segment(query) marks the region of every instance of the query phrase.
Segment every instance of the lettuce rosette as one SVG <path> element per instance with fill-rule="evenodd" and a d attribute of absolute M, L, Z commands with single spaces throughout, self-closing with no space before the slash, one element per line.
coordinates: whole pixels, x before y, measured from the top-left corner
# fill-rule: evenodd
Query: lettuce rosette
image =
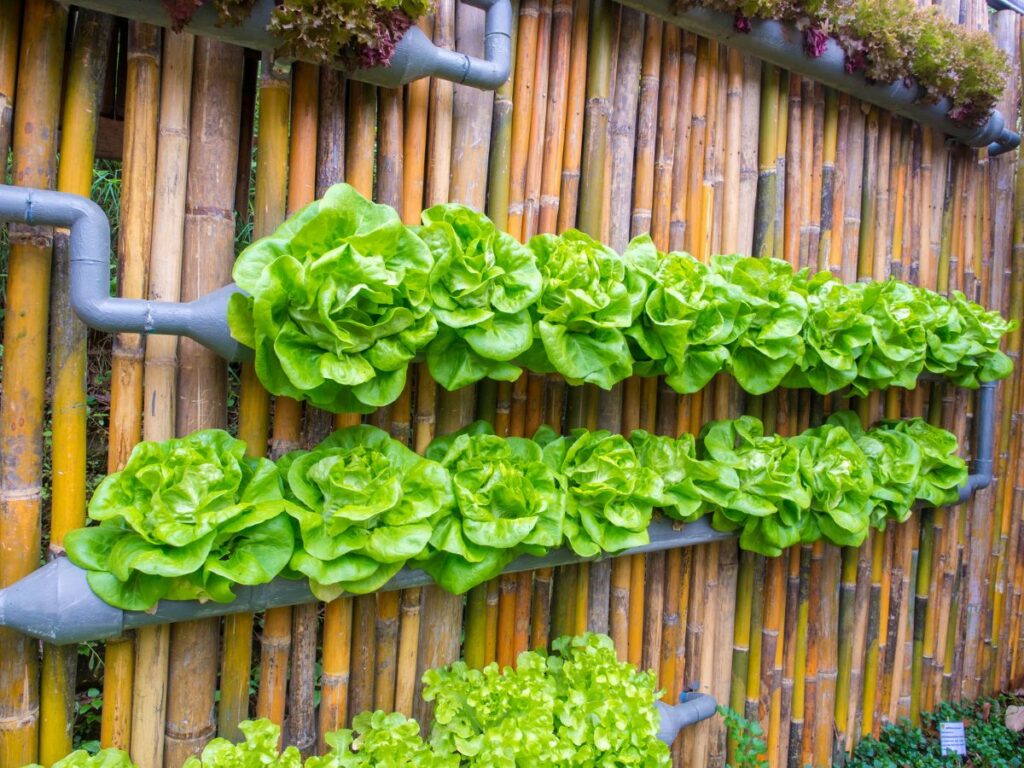
<path fill-rule="evenodd" d="M 69 532 L 65 541 L 68 557 L 86 571 L 91 589 L 107 603 L 128 610 L 150 610 L 161 598 L 233 601 L 232 584 L 256 585 L 269 582 L 286 567 L 294 549 L 293 527 L 284 510 L 281 480 L 276 466 L 267 459 L 245 457 L 245 444 L 220 430 L 201 430 L 181 439 L 140 443 L 134 448 L 123 470 L 107 476 L 98 486 L 89 503 L 89 517 L 100 524 Z"/>
<path fill-rule="evenodd" d="M 924 369 L 927 349 L 927 326 L 933 313 L 926 292 L 909 284 L 894 280 L 883 282 L 859 283 L 848 287 L 861 293 L 860 301 L 864 314 L 871 320 L 872 334 L 871 339 L 857 359 L 857 377 L 852 383 L 852 392 L 859 396 L 864 396 L 875 390 L 891 387 L 914 388 L 917 380 Z"/>
<path fill-rule="evenodd" d="M 740 547 L 771 557 L 777 556 L 785 549 L 806 539 L 811 540 L 816 533 L 810 511 L 811 493 L 805 484 L 801 471 L 800 451 L 790 441 L 778 435 L 766 436 L 761 422 L 754 417 L 744 416 L 737 419 L 711 422 L 702 429 L 699 440 L 699 458 L 713 464 L 715 471 L 713 479 L 697 481 L 696 485 L 712 515 L 712 524 L 718 531 L 740 531 Z"/>
<path fill-rule="evenodd" d="M 869 531 L 874 505 L 872 495 L 875 483 L 870 463 L 856 441 L 845 428 L 837 424 L 827 424 L 806 431 L 788 441 L 799 451 L 802 483 L 810 490 L 810 518 L 802 540 L 806 541 L 819 539 L 819 533 L 836 545 L 856 547 L 863 543 Z"/>
<path fill-rule="evenodd" d="M 641 310 L 647 289 L 646 282 L 639 270 L 632 268 L 627 259 L 582 232 L 571 230 L 560 235 L 542 234 L 532 238 L 528 244 L 535 254 L 543 280 L 543 289 L 532 309 L 536 330 L 533 346 L 522 356 L 521 362 L 533 372 L 558 372 L 571 384 L 592 383 L 607 390 L 633 373 L 632 360 L 624 332 L 631 326 Z"/>
<path fill-rule="evenodd" d="M 295 746 L 289 746 L 281 753 L 280 748 L 280 727 L 268 719 L 263 718 L 254 721 L 246 720 L 239 724 L 239 728 L 245 740 L 237 744 L 223 737 L 215 738 L 207 743 L 200 754 L 191 756 L 183 763 L 182 768 L 303 768 L 302 755 Z"/>
<path fill-rule="evenodd" d="M 728 368 L 743 389 L 752 394 L 763 394 L 777 388 L 790 370 L 804 354 L 804 345 L 801 333 L 807 316 L 806 287 L 806 269 L 795 273 L 788 262 L 770 258 L 752 258 L 735 255 L 715 255 L 711 261 L 711 270 L 724 281 L 722 287 L 736 311 L 734 338 L 730 345 Z"/>
<path fill-rule="evenodd" d="M 1013 361 L 999 349 L 1002 337 L 1016 327 L 1016 322 L 1007 321 L 998 312 L 989 311 L 969 300 L 957 290 L 950 300 L 928 291 L 925 298 L 933 310 L 933 320 L 927 326 L 927 354 L 925 366 L 928 371 L 945 377 L 957 386 L 975 388 L 982 382 L 993 381 L 1008 377 L 1012 373 Z"/>
<path fill-rule="evenodd" d="M 396 712 L 388 713 L 378 710 L 373 712 L 365 711 L 355 716 L 352 721 L 352 729 L 343 729 L 325 734 L 325 741 L 332 748 L 326 755 L 307 758 L 303 768 L 459 768 L 461 761 L 457 755 L 439 754 L 423 741 L 418 722 Z"/>
<path fill-rule="evenodd" d="M 919 448 L 921 456 L 921 465 L 915 482 L 914 495 L 916 499 L 935 507 L 950 505 L 958 500 L 960 487 L 966 484 L 968 477 L 967 463 L 958 454 L 958 441 L 953 433 L 932 425 L 920 417 L 903 420 L 884 420 L 875 425 L 869 433 L 875 436 L 885 432 L 893 432 L 906 435 L 912 439 Z"/>
<path fill-rule="evenodd" d="M 631 246 L 636 254 L 635 261 L 649 278 L 650 290 L 639 318 L 627 332 L 632 342 L 636 374 L 646 376 L 665 375 L 668 385 L 679 393 L 692 393 L 701 389 L 726 366 L 730 358 L 729 347 L 743 330 L 736 322 L 738 306 L 725 287 L 725 283 L 706 266 L 685 252 L 657 253 L 647 237 L 645 243 L 638 238 Z"/>
<path fill-rule="evenodd" d="M 395 401 L 404 387 L 409 363 L 434 337 L 438 329 L 428 290 L 428 278 L 434 262 L 429 247 L 405 225 L 391 207 L 370 203 L 348 184 L 333 185 L 322 199 L 310 204 L 282 224 L 275 233 L 250 245 L 239 257 L 232 271 L 236 284 L 250 295 L 236 294 L 229 303 L 228 320 L 234 338 L 254 349 L 257 376 L 271 393 L 304 400 L 329 411 L 366 413 Z"/>
<path fill-rule="evenodd" d="M 83 748 L 74 751 L 52 764 L 49 768 L 138 768 L 126 751 L 114 748 L 100 749 L 96 754 L 91 754 Z M 23 768 L 43 768 L 37 764 L 30 764 Z"/>
<path fill-rule="evenodd" d="M 808 310 L 803 329 L 804 352 L 802 356 L 784 379 L 785 386 L 793 388 L 811 388 L 820 394 L 827 394 L 844 388 L 854 383 L 858 376 L 858 359 L 873 340 L 874 325 L 871 316 L 865 313 L 862 304 L 865 294 L 860 284 L 849 286 L 837 280 L 829 272 L 820 272 L 808 282 L 807 304 Z"/>
<path fill-rule="evenodd" d="M 449 516 L 453 497 L 447 471 L 436 462 L 421 457 L 380 429 L 367 425 L 357 425 L 335 432 L 311 451 L 294 451 L 282 457 L 277 464 L 286 480 L 288 511 L 298 525 L 300 543 L 290 561 L 290 569 L 309 578 L 312 591 L 321 600 L 331 600 L 343 593 L 364 594 L 378 590 L 398 572 L 406 562 L 423 554 L 439 520 Z"/>
<path fill-rule="evenodd" d="M 662 481 L 652 468 L 642 465 L 629 441 L 621 435 L 602 430 L 590 432 L 584 429 L 573 430 L 569 436 L 558 436 L 549 428 L 543 427 L 533 439 L 543 447 L 544 460 L 559 477 L 567 498 L 564 528 L 566 542 L 579 556 L 592 557 L 605 552 L 612 553 L 649 543 L 648 530 L 654 507 L 662 503 L 664 488 Z"/>
<path fill-rule="evenodd" d="M 437 522 L 430 540 L 430 553 L 420 565 L 439 584 L 451 593 L 460 594 L 498 574 L 518 554 L 542 555 L 562 542 L 565 497 L 555 473 L 546 463 L 540 445 L 528 439 L 496 436 L 486 422 L 476 422 L 463 430 L 434 440 L 427 449 L 426 456 L 437 461 L 450 472 L 454 499 L 454 511 Z"/>
<path fill-rule="evenodd" d="M 432 377 L 447 390 L 454 390 L 485 378 L 514 382 L 522 371 L 513 361 L 528 350 L 533 343 L 533 329 L 529 308 L 540 295 L 542 281 L 533 251 L 499 230 L 486 216 L 460 204 L 434 205 L 422 214 L 424 225 L 416 231 L 431 250 L 434 262 L 428 281 L 429 295 L 439 326 L 437 337 L 428 346 L 427 361 Z"/>
<path fill-rule="evenodd" d="M 677 438 L 652 434 L 644 430 L 634 430 L 629 437 L 641 466 L 653 470 L 661 480 L 663 489 L 658 505 L 669 518 L 683 522 L 692 522 L 704 515 L 707 510 L 698 483 L 710 484 L 718 478 L 714 465 L 697 459 L 694 435 L 684 434 Z"/>

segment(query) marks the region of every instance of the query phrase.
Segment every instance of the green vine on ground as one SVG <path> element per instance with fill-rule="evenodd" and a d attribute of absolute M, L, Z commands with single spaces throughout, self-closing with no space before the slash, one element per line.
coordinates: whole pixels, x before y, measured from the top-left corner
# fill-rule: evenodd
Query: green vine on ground
<path fill-rule="evenodd" d="M 869 81 L 884 83 L 911 81 L 918 83 L 921 101 L 934 104 L 947 97 L 951 104 L 948 115 L 951 120 L 966 127 L 982 125 L 1003 93 L 1009 63 L 1004 52 L 997 47 L 986 30 L 970 31 L 947 17 L 941 6 L 919 7 L 914 0 L 677 0 L 675 8 L 679 12 L 704 7 L 734 15 L 736 30 L 749 33 L 752 20 L 772 20 L 792 24 L 803 32 L 805 53 L 814 59 L 823 55 L 831 39 L 844 51 L 846 71 L 862 72 Z"/>

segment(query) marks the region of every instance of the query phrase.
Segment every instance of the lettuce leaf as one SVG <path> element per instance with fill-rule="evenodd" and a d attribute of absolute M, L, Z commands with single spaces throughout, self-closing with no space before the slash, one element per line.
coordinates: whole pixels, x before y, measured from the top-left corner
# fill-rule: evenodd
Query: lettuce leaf
<path fill-rule="evenodd" d="M 441 586 L 453 593 L 462 594 L 473 586 L 494 577 L 519 553 L 541 555 L 562 543 L 565 497 L 556 474 L 544 461 L 543 453 L 538 443 L 522 438 L 502 438 L 492 434 L 489 425 L 479 422 L 459 432 L 436 440 L 428 447 L 427 456 L 436 459 L 450 472 L 455 503 L 453 513 L 439 520 L 430 539 L 430 552 L 421 565 Z"/>
<path fill-rule="evenodd" d="M 183 438 L 157 442 L 143 442 L 136 446 L 123 470 L 104 477 L 89 503 L 89 517 L 101 524 L 69 532 L 65 544 L 70 560 L 86 570 L 93 590 L 108 603 L 129 610 L 148 610 L 161 598 L 232 600 L 231 583 L 254 585 L 270 582 L 289 563 L 294 543 L 291 524 L 283 515 L 285 507 L 281 479 L 273 461 L 245 457 L 245 444 L 221 430 L 201 430 Z"/>
<path fill-rule="evenodd" d="M 438 522 L 449 516 L 453 498 L 448 473 L 440 464 L 421 457 L 383 431 L 370 425 L 357 425 L 335 432 L 311 451 L 295 451 L 281 458 L 278 465 L 287 479 L 288 511 L 298 526 L 301 544 L 291 558 L 290 569 L 309 577 L 312 590 L 320 599 L 331 600 L 343 591 L 359 595 L 380 589 L 406 562 L 423 554 Z"/>
<path fill-rule="evenodd" d="M 336 412 L 367 412 L 394 401 L 404 388 L 408 364 L 437 334 L 437 323 L 429 301 L 428 277 L 434 262 L 429 248 L 413 231 L 403 225 L 394 209 L 369 202 L 348 184 L 332 186 L 323 198 L 302 209 L 270 236 L 251 244 L 239 257 L 232 272 L 237 285 L 251 295 L 235 294 L 229 306 L 229 324 L 236 339 L 255 348 L 257 376 L 271 393 L 311 401 L 315 406 Z"/>
<path fill-rule="evenodd" d="M 433 378 L 448 390 L 458 389 L 486 377 L 498 380 L 516 380 L 522 370 L 511 362 L 528 350 L 534 341 L 529 308 L 540 295 L 542 280 L 533 251 L 497 229 L 487 217 L 459 204 L 435 205 L 422 214 L 424 225 L 416 231 L 432 251 L 434 262 L 429 279 L 429 294 L 440 331 L 427 350 L 427 362 Z"/>
<path fill-rule="evenodd" d="M 199 757 L 189 757 L 181 768 L 303 768 L 302 757 L 296 747 L 290 746 L 281 753 L 279 749 L 280 727 L 265 718 L 254 721 L 244 721 L 238 725 L 245 737 L 245 741 L 239 744 L 235 744 L 224 738 L 215 738 L 206 745 Z"/>

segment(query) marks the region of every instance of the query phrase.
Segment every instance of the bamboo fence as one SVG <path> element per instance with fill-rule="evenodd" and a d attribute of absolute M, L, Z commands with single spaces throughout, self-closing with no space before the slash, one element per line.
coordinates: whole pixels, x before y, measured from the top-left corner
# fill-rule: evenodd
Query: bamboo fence
<path fill-rule="evenodd" d="M 520 0 L 514 3 L 513 77 L 494 94 L 433 80 L 390 91 L 351 81 L 326 67 L 261 65 L 229 45 L 132 24 L 124 36 L 108 17 L 65 9 L 51 0 L 25 0 L 0 7 L 0 152 L 13 148 L 13 183 L 88 193 L 99 113 L 123 99 L 122 197 L 117 270 L 120 295 L 187 301 L 229 281 L 236 224 L 249 222 L 249 177 L 253 171 L 252 232 L 258 238 L 341 179 L 417 222 L 424 207 L 451 200 L 477 207 L 518 239 L 578 227 L 621 251 L 632 236 L 649 232 L 660 249 L 685 249 L 703 261 L 722 251 L 772 256 L 850 281 L 894 276 L 941 291 L 958 290 L 1019 320 L 1024 312 L 1024 178 L 1015 159 L 952 147 L 926 129 L 607 0 Z M 905 716 L 915 720 L 942 699 L 971 697 L 1024 684 L 1024 385 L 1020 370 L 1000 385 L 995 484 L 960 507 L 923 511 L 852 549 L 814 543 L 769 559 L 741 551 L 731 542 L 500 577 L 459 598 L 431 586 L 144 630 L 106 643 L 102 742 L 130 748 L 141 768 L 175 768 L 216 734 L 235 738 L 242 718 L 265 715 L 284 725 L 283 741 L 309 755 L 325 747 L 323 735 L 367 708 L 393 709 L 427 720 L 432 708 L 419 697 L 422 671 L 463 656 L 471 665 L 514 664 L 517 653 L 586 629 L 610 633 L 622 658 L 655 670 L 668 702 L 692 685 L 764 726 L 771 766 L 831 765 L 861 737 Z M 85 395 L 86 335 L 66 305 L 67 248 L 64 234 L 13 226 L 7 276 L 0 438 L 0 587 L 38 566 L 45 527 L 46 557 L 60 556 L 63 534 L 83 521 L 86 483 Z M 817 425 L 834 410 L 853 406 L 864 419 L 921 415 L 956 432 L 966 446 L 973 419 L 973 394 L 934 384 L 853 400 L 782 391 L 752 398 L 721 375 L 702 392 L 680 397 L 658 380 L 629 379 L 607 392 L 536 374 L 447 393 L 417 364 L 399 401 L 365 418 L 415 449 L 480 417 L 492 421 L 500 435 L 532 435 L 540 425 L 696 433 L 706 421 L 750 413 L 786 435 Z M 108 468 L 118 469 L 136 443 L 228 423 L 228 367 L 192 341 L 121 334 L 113 340 Z M 76 652 L 37 645 L 0 629 L 0 768 L 52 761 L 70 748 L 76 690 Z M 331 416 L 286 398 L 269 398 L 247 364 L 239 370 L 237 430 L 255 456 L 312 446 L 332 429 Z M 1013 115 L 1018 105 L 1021 23 L 1009 11 L 987 17 L 982 0 L 960 0 L 942 6 L 970 27 L 988 26 L 1013 63 L 1002 111 Z M 454 0 L 440 0 L 422 28 L 440 46 L 482 53 L 483 12 Z M 719 718 L 684 731 L 672 750 L 678 766 L 724 766 L 734 753 Z M 1007 352 L 1019 363 L 1024 338 L 1018 329 L 1007 339 Z M 341 414 L 334 427 L 359 421 Z"/>

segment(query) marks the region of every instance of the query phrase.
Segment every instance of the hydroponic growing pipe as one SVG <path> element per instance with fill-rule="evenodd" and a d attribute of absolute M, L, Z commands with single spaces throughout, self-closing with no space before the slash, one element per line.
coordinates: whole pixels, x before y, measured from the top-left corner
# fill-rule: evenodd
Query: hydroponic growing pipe
<path fill-rule="evenodd" d="M 741 50 L 782 68 L 800 74 L 926 126 L 936 129 L 970 147 L 987 147 L 990 155 L 997 155 L 1014 149 L 1020 144 L 1020 137 L 997 111 L 993 111 L 986 123 L 978 127 L 963 126 L 949 119 L 950 102 L 946 99 L 932 105 L 920 102 L 917 84 L 900 82 L 891 84 L 869 83 L 861 73 L 851 74 L 845 71 L 845 55 L 834 39 L 829 39 L 821 56 L 813 58 L 804 53 L 803 33 L 794 27 L 774 21 L 751 20 L 750 32 L 739 32 L 735 29 L 733 16 L 705 8 L 694 8 L 680 13 L 675 10 L 676 0 L 620 0 L 623 4 L 660 18 L 667 22 Z"/>
<path fill-rule="evenodd" d="M 276 579 L 268 584 L 254 587 L 235 586 L 236 599 L 230 603 L 163 600 L 151 612 L 127 611 L 110 606 L 93 593 L 86 580 L 86 572 L 61 556 L 0 592 L 0 624 L 53 644 L 62 645 L 115 637 L 132 628 L 246 612 L 258 612 L 268 608 L 317 602 L 305 580 Z M 716 532 L 705 518 L 686 525 L 677 525 L 668 520 L 656 520 L 649 529 L 650 543 L 619 554 L 642 554 L 732 538 L 732 534 Z M 584 561 L 569 549 L 557 549 L 542 557 L 523 556 L 512 562 L 504 572 L 511 573 Z M 389 591 L 433 584 L 432 579 L 422 570 L 406 566 L 380 591 Z"/>
<path fill-rule="evenodd" d="M 483 59 L 438 47 L 415 25 L 405 32 L 387 65 L 346 71 L 348 78 L 387 87 L 397 87 L 421 78 L 431 76 L 486 90 L 496 90 L 509 78 L 511 57 L 512 10 L 510 0 L 461 0 L 466 4 L 486 11 Z M 206 3 L 197 10 L 185 28 L 192 33 L 263 51 L 275 51 L 281 44 L 267 29 L 275 3 L 271 0 L 256 0 L 249 16 L 237 25 L 217 23 L 217 12 L 212 3 Z M 75 5 L 164 27 L 170 26 L 171 20 L 162 4 L 156 0 L 75 0 Z"/>
<path fill-rule="evenodd" d="M 108 220 L 102 209 L 86 198 L 73 194 L 4 185 L 0 185 L 0 221 L 70 228 L 70 266 L 71 304 L 76 314 L 89 327 L 106 332 L 181 335 L 191 338 L 230 360 L 248 359 L 253 351 L 232 339 L 227 322 L 227 305 L 230 295 L 239 290 L 233 283 L 192 302 L 182 303 L 110 297 L 110 234 Z"/>

